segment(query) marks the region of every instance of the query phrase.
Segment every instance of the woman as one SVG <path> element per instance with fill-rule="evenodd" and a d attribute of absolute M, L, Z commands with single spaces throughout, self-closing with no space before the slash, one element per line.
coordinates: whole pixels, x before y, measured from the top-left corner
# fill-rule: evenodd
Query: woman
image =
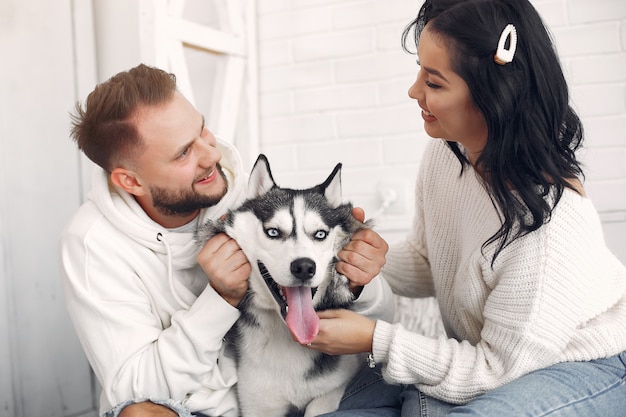
<path fill-rule="evenodd" d="M 404 242 L 390 249 L 384 273 L 395 293 L 412 297 L 437 296 L 448 337 L 432 338 L 409 332 L 399 324 L 375 322 L 346 310 L 321 313 L 322 321 L 320 334 L 311 347 L 333 354 L 372 352 L 371 359 L 382 364 L 386 381 L 407 386 L 403 394 L 403 415 L 560 416 L 623 416 L 626 405 L 626 269 L 606 248 L 598 215 L 581 184 L 582 170 L 575 153 L 583 141 L 582 123 L 568 103 L 568 91 L 555 50 L 542 20 L 527 0 L 426 0 L 415 20 L 404 30 L 404 46 L 413 32 L 421 69 L 408 94 L 421 106 L 425 131 L 434 138 L 424 156 L 416 187 L 416 210 L 412 231 Z"/>

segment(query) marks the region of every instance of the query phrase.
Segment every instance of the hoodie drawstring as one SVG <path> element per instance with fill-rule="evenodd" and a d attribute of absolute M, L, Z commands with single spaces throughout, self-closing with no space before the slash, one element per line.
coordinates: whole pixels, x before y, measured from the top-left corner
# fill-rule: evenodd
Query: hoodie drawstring
<path fill-rule="evenodd" d="M 158 241 L 163 243 L 166 249 L 167 255 L 167 265 L 168 281 L 170 289 L 176 301 L 177 302 L 186 309 L 190 309 L 190 305 L 185 302 L 178 294 L 175 289 L 174 282 L 173 270 L 172 261 L 172 255 L 170 245 L 164 235 L 160 232 L 158 232 L 156 237 Z"/>

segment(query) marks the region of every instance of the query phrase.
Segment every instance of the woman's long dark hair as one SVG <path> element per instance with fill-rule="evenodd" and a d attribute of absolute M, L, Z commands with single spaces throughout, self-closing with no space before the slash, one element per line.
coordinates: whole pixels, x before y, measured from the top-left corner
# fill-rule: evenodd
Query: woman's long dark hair
<path fill-rule="evenodd" d="M 487 188 L 502 218 L 502 227 L 484 243 L 483 249 L 494 241 L 497 245 L 491 265 L 503 248 L 516 239 L 537 229 L 548 222 L 566 187 L 574 189 L 573 181 L 584 174 L 575 153 L 582 144 L 583 130 L 579 117 L 569 104 L 568 88 L 551 37 L 538 13 L 527 0 L 426 0 L 416 19 L 409 24 L 402 35 L 403 48 L 410 52 L 407 42 L 412 32 L 416 46 L 425 25 L 443 42 L 450 52 L 452 69 L 462 77 L 467 84 L 476 107 L 483 113 L 488 127 L 487 143 L 476 163 L 481 172 Z M 517 49 L 512 63 L 499 65 L 493 59 L 501 33 L 508 24 L 514 24 L 518 35 Z M 448 141 L 449 145 L 462 164 L 462 170 L 469 162 L 456 142 Z"/>

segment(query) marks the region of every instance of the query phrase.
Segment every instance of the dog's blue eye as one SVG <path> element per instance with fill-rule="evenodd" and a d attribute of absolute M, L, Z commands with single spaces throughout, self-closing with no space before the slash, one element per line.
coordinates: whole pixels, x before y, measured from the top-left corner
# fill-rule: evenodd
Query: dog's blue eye
<path fill-rule="evenodd" d="M 274 228 L 266 228 L 265 231 L 266 235 L 271 238 L 276 238 L 280 237 L 280 232 L 278 229 Z"/>
<path fill-rule="evenodd" d="M 324 240 L 327 236 L 328 235 L 327 231 L 323 230 L 319 230 L 315 232 L 314 237 L 317 240 Z"/>

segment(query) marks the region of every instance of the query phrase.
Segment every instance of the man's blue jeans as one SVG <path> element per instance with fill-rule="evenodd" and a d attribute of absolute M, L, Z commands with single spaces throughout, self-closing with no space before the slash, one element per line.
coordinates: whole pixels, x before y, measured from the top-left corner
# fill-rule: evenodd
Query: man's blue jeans
<path fill-rule="evenodd" d="M 614 357 L 586 362 L 571 362 L 558 364 L 551 367 L 533 372 L 497 389 L 491 391 L 462 406 L 455 406 L 424 395 L 413 387 L 407 388 L 403 393 L 402 417 L 414 416 L 421 417 L 447 417 L 470 416 L 495 417 L 622 417 L 626 416 L 626 351 Z"/>

